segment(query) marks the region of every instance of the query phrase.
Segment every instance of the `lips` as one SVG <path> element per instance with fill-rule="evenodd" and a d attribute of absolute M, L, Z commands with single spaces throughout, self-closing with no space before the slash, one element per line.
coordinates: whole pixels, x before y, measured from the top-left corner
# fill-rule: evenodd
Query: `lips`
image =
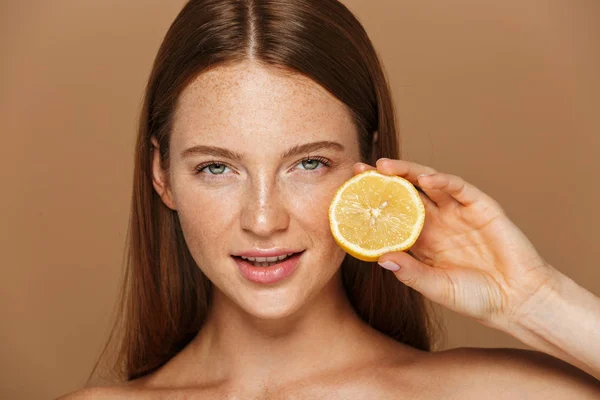
<path fill-rule="evenodd" d="M 304 249 L 285 248 L 281 248 L 263 249 L 252 249 L 233 254 L 234 256 L 243 257 L 273 257 L 290 254 L 302 252 Z"/>
<path fill-rule="evenodd" d="M 267 285 L 277 283 L 292 275 L 297 268 L 304 252 L 298 252 L 283 260 L 279 261 L 275 264 L 270 266 L 254 266 L 251 261 L 245 260 L 238 256 L 232 256 L 241 274 L 245 279 L 254 283 Z"/>
<path fill-rule="evenodd" d="M 271 257 L 246 257 L 242 256 L 241 258 L 257 266 L 264 267 L 283 261 L 288 258 L 293 256 L 294 252 L 290 254 L 284 254 L 279 256 Z"/>

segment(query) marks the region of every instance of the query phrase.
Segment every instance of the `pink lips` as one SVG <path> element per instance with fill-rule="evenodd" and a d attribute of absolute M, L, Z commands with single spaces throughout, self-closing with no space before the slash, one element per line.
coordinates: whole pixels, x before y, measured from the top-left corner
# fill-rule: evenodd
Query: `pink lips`
<path fill-rule="evenodd" d="M 252 282 L 262 284 L 274 284 L 288 277 L 295 271 L 299 264 L 300 259 L 303 253 L 298 253 L 272 266 L 266 267 L 256 267 L 250 262 L 239 257 L 233 257 L 237 265 L 239 270 L 243 277 Z"/>

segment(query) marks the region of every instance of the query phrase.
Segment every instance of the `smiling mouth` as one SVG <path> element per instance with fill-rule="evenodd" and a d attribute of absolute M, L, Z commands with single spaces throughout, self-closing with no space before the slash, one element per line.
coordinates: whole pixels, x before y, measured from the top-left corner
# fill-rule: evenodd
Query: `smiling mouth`
<path fill-rule="evenodd" d="M 241 261 L 245 261 L 255 267 L 259 267 L 266 268 L 271 267 L 284 262 L 290 258 L 302 253 L 302 252 L 298 253 L 292 253 L 276 257 L 248 257 L 234 256 L 232 257 Z"/>
<path fill-rule="evenodd" d="M 250 257 L 232 256 L 240 274 L 247 280 L 257 284 L 266 285 L 275 284 L 284 280 L 293 274 L 299 266 L 304 251 L 300 252 L 288 254 L 284 254 L 284 260 L 266 261 L 261 257 L 259 262 L 257 258 Z M 246 259 L 252 258 L 254 261 Z"/>

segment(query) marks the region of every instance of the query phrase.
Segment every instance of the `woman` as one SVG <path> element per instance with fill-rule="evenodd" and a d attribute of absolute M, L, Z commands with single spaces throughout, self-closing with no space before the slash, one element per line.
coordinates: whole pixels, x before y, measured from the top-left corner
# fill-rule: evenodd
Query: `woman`
<path fill-rule="evenodd" d="M 116 364 L 126 383 L 80 390 L 66 398 L 403 398 L 597 398 L 600 394 L 600 349 L 594 333 L 600 332 L 600 301 L 546 263 L 494 200 L 460 178 L 401 160 L 389 88 L 371 43 L 357 19 L 336 0 L 192 0 L 186 4 L 167 34 L 157 56 L 147 88 L 136 149 L 128 265 L 120 318 L 124 330 Z M 337 188 L 355 174 L 371 168 L 407 178 L 420 189 L 428 215 L 422 235 L 410 252 L 385 254 L 377 263 L 358 262 L 334 244 L 326 212 Z M 512 335 L 542 352 L 505 349 L 458 349 L 431 353 L 435 327 L 424 297 Z"/>

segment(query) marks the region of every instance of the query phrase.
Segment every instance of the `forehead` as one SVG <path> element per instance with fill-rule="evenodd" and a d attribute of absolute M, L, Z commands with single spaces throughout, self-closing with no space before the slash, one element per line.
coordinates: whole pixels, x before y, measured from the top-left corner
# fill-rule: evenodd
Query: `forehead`
<path fill-rule="evenodd" d="M 218 144 L 228 143 L 232 140 L 256 145 L 258 140 L 272 144 L 276 140 L 304 142 L 308 140 L 355 140 L 356 132 L 352 117 L 346 106 L 315 82 L 301 75 L 252 63 L 246 62 L 211 69 L 195 78 L 180 95 L 175 114 L 172 140 L 174 147 L 209 141 Z"/>

